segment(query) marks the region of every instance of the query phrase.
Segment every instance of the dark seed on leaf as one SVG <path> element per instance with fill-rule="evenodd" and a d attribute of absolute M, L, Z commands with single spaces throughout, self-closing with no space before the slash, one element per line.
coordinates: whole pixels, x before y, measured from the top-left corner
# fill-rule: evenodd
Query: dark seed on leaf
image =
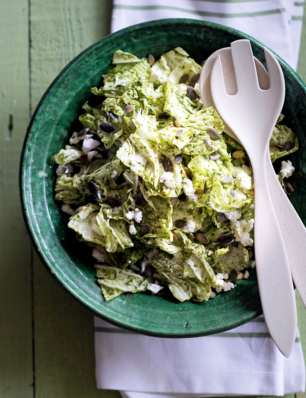
<path fill-rule="evenodd" d="M 221 213 L 219 214 L 218 214 L 216 218 L 217 218 L 218 221 L 222 223 L 223 222 L 227 219 L 226 218 L 225 214 Z"/>
<path fill-rule="evenodd" d="M 94 195 L 86 195 L 85 198 L 86 202 L 89 203 L 95 203 L 96 200 Z"/>
<path fill-rule="evenodd" d="M 144 225 L 141 225 L 140 229 L 140 233 L 144 235 L 148 233 L 150 232 L 148 231 L 150 231 L 152 227 L 151 226 L 147 224 L 142 224 Z"/>
<path fill-rule="evenodd" d="M 293 187 L 292 186 L 289 182 L 285 182 L 285 185 L 286 191 L 288 194 L 292 194 L 294 191 Z"/>
<path fill-rule="evenodd" d="M 233 247 L 238 248 L 239 246 L 239 242 L 235 241 L 232 243 L 232 245 Z"/>
<path fill-rule="evenodd" d="M 204 190 L 204 194 L 206 194 L 207 190 L 207 181 L 205 181 L 204 188 L 203 192 Z"/>
<path fill-rule="evenodd" d="M 198 232 L 195 237 L 196 237 L 197 241 L 203 244 L 209 244 L 210 240 L 209 239 L 204 233 Z"/>
<path fill-rule="evenodd" d="M 206 131 L 207 133 L 213 141 L 220 140 L 220 136 L 218 132 L 214 129 L 212 128 L 208 128 Z"/>
<path fill-rule="evenodd" d="M 115 131 L 115 129 L 112 125 L 105 123 L 101 123 L 100 126 L 101 130 L 105 132 L 110 133 L 114 131 Z"/>
<path fill-rule="evenodd" d="M 229 248 L 228 252 L 225 254 L 230 254 L 233 250 L 233 245 L 232 244 L 228 246 Z"/>
<path fill-rule="evenodd" d="M 167 119 L 171 116 L 166 112 L 162 112 L 158 117 L 161 119 Z"/>
<path fill-rule="evenodd" d="M 93 194 L 97 194 L 95 193 L 97 192 L 98 188 L 94 182 L 93 181 L 89 181 L 88 184 L 88 188 Z"/>
<path fill-rule="evenodd" d="M 192 87 L 188 86 L 187 89 L 187 95 L 191 100 L 195 100 L 197 97 L 196 91 Z"/>
<path fill-rule="evenodd" d="M 149 279 L 153 277 L 154 273 L 154 269 L 152 265 L 151 264 L 147 264 L 145 268 L 144 273 L 146 277 L 147 278 Z"/>
<path fill-rule="evenodd" d="M 303 175 L 299 172 L 295 171 L 292 176 L 293 179 L 295 180 L 299 180 L 303 178 Z"/>
<path fill-rule="evenodd" d="M 86 134 L 89 130 L 89 128 L 85 128 L 81 130 L 77 133 L 78 138 L 79 137 L 81 137 L 86 135 Z"/>
<path fill-rule="evenodd" d="M 155 59 L 153 55 L 151 54 L 149 54 L 147 58 L 148 58 L 148 61 L 151 66 L 153 66 L 155 63 Z"/>
<path fill-rule="evenodd" d="M 178 196 L 178 199 L 183 202 L 186 202 L 187 198 L 185 194 L 183 192 L 182 194 Z"/>
<path fill-rule="evenodd" d="M 219 242 L 219 246 L 224 247 L 228 246 L 234 242 L 234 239 L 232 238 L 228 238 L 230 239 L 227 239 L 223 241 Z"/>
<path fill-rule="evenodd" d="M 136 203 L 137 205 L 142 207 L 147 205 L 148 202 L 142 197 L 138 199 L 137 199 Z"/>
<path fill-rule="evenodd" d="M 162 161 L 162 163 L 163 167 L 166 172 L 170 172 L 174 169 L 173 168 L 172 164 L 170 160 L 166 158 L 165 157 Z"/>
<path fill-rule="evenodd" d="M 82 164 L 86 163 L 87 161 L 87 155 L 82 155 L 79 159 Z"/>
<path fill-rule="evenodd" d="M 229 277 L 231 281 L 231 282 L 235 283 L 237 281 L 238 273 L 235 269 L 231 269 L 233 270 L 231 271 Z"/>
<path fill-rule="evenodd" d="M 283 150 L 285 151 L 289 151 L 295 147 L 295 143 L 292 141 L 287 141 L 283 146 Z"/>
<path fill-rule="evenodd" d="M 109 154 L 107 150 L 105 150 L 100 152 L 104 160 L 105 158 L 105 160 L 108 159 L 109 155 Z"/>
<path fill-rule="evenodd" d="M 197 82 L 198 82 L 200 77 L 200 73 L 198 73 L 192 77 L 191 82 L 190 82 L 193 87 Z"/>
<path fill-rule="evenodd" d="M 105 201 L 110 205 L 108 206 L 114 207 L 118 207 L 122 205 L 122 203 L 119 199 L 112 197 L 109 198 Z"/>
<path fill-rule="evenodd" d="M 175 223 L 175 227 L 179 229 L 184 228 L 186 225 L 187 227 L 187 221 L 185 220 L 176 220 Z"/>
<path fill-rule="evenodd" d="M 185 74 L 182 76 L 181 77 L 179 81 L 179 85 L 180 84 L 187 82 L 189 78 L 189 74 Z"/>

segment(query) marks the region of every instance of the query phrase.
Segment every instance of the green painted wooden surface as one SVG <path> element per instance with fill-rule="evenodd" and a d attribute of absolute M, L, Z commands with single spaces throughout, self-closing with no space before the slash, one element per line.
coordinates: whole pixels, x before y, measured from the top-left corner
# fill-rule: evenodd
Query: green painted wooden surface
<path fill-rule="evenodd" d="M 45 90 L 60 70 L 76 55 L 85 48 L 108 34 L 110 24 L 111 0 L 1 0 L 0 5 L 0 73 L 0 182 L 1 196 L 0 253 L 1 257 L 0 290 L 0 398 L 55 398 L 119 398 L 119 392 L 97 390 L 95 386 L 93 332 L 93 316 L 77 302 L 52 279 L 31 248 L 21 215 L 18 192 L 18 176 L 19 158 L 23 139 L 30 115 Z M 306 16 L 304 16 L 304 27 L 298 72 L 306 82 Z M 303 348 L 306 357 L 306 311 L 298 299 L 299 324 Z M 297 394 L 297 398 L 306 398 L 306 394 Z"/>

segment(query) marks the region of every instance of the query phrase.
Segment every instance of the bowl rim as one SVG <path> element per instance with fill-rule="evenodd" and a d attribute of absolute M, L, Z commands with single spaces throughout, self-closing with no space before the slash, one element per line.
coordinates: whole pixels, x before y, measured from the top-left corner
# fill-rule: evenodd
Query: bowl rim
<path fill-rule="evenodd" d="M 34 248 L 37 248 L 37 252 L 42 262 L 62 288 L 64 288 L 76 299 L 84 306 L 91 311 L 97 316 L 116 326 L 127 329 L 134 332 L 159 337 L 168 337 L 180 338 L 199 337 L 204 335 L 199 331 L 194 331 L 191 329 L 186 329 L 181 332 L 171 332 L 171 337 L 167 332 L 157 331 L 152 332 L 146 327 L 137 326 L 136 328 L 123 320 L 119 321 L 109 313 L 107 314 L 102 314 L 90 303 L 85 298 L 81 296 L 70 286 L 55 273 L 52 272 L 52 265 L 50 261 L 49 255 L 41 244 L 42 238 L 32 222 L 30 205 L 27 200 L 27 196 L 25 186 L 27 170 L 25 165 L 26 161 L 26 149 L 31 136 L 31 131 L 36 117 L 53 88 L 71 66 L 85 54 L 91 51 L 103 41 L 106 45 L 108 41 L 130 32 L 134 33 L 141 29 L 158 25 L 159 29 L 170 23 L 184 24 L 187 27 L 191 25 L 197 25 L 200 27 L 204 25 L 223 32 L 237 35 L 242 39 L 248 39 L 253 44 L 262 49 L 267 48 L 264 44 L 252 37 L 238 30 L 214 22 L 183 18 L 168 18 L 161 20 L 156 20 L 133 25 L 110 34 L 85 49 L 68 63 L 53 80 L 41 98 L 32 116 L 26 131 L 20 158 L 19 179 L 19 189 L 23 218 Z M 270 50 L 276 57 L 284 70 L 292 76 L 299 86 L 306 92 L 306 85 L 291 66 L 272 50 Z M 222 328 L 218 331 L 213 331 L 212 334 L 235 328 L 250 321 L 260 315 L 242 317 L 229 328 Z"/>

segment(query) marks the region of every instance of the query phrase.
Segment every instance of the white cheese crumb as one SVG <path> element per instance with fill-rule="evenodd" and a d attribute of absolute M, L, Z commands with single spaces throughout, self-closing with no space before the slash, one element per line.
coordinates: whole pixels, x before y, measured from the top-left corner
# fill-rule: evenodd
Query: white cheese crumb
<path fill-rule="evenodd" d="M 174 174 L 171 172 L 164 172 L 161 177 L 160 180 L 160 182 L 165 184 L 167 188 L 174 189 L 176 187 L 175 183 Z"/>
<path fill-rule="evenodd" d="M 234 288 L 236 286 L 231 282 L 226 282 L 225 280 L 229 278 L 228 274 L 224 274 L 220 273 L 216 275 L 216 282 L 211 286 L 218 292 L 216 293 L 220 293 L 222 291 L 228 291 Z"/>
<path fill-rule="evenodd" d="M 137 232 L 136 228 L 135 228 L 134 224 L 132 224 L 129 226 L 129 230 L 130 234 L 131 234 L 135 235 Z"/>
<path fill-rule="evenodd" d="M 213 251 L 209 250 L 208 252 L 208 256 L 209 256 L 214 253 L 213 252 Z"/>
<path fill-rule="evenodd" d="M 111 175 L 111 178 L 115 178 L 117 176 L 117 172 L 118 171 L 114 170 Z"/>
<path fill-rule="evenodd" d="M 194 221 L 190 220 L 188 222 L 187 220 L 187 225 L 181 229 L 185 232 L 194 232 L 195 228 L 195 224 Z"/>
<path fill-rule="evenodd" d="M 227 213 L 225 213 L 225 215 L 227 218 L 228 219 L 234 223 L 238 222 L 237 221 L 241 216 L 241 212 L 237 210 Z"/>
<path fill-rule="evenodd" d="M 137 223 L 140 223 L 142 220 L 143 216 L 141 211 L 137 208 L 136 207 L 134 214 L 134 218 Z"/>
<path fill-rule="evenodd" d="M 240 167 L 234 167 L 234 174 L 236 186 L 241 190 L 247 193 L 252 187 L 252 180 L 250 176 Z"/>
<path fill-rule="evenodd" d="M 100 142 L 91 138 L 85 138 L 83 142 L 82 151 L 86 154 L 92 150 L 100 145 Z"/>
<path fill-rule="evenodd" d="M 286 161 L 282 161 L 281 164 L 281 168 L 280 173 L 282 174 L 283 178 L 287 178 L 291 176 L 295 170 L 295 168 L 290 160 Z"/>
<path fill-rule="evenodd" d="M 129 220 L 132 220 L 134 217 L 134 211 L 128 211 L 130 212 L 126 213 L 125 217 Z"/>
<path fill-rule="evenodd" d="M 212 299 L 216 297 L 216 293 L 213 291 L 211 291 L 211 295 L 210 298 Z"/>
<path fill-rule="evenodd" d="M 244 165 L 243 164 L 242 169 L 246 174 L 250 176 L 252 173 L 252 171 L 248 166 Z"/>
<path fill-rule="evenodd" d="M 253 229 L 254 225 L 254 219 L 248 220 L 250 221 L 245 220 L 237 221 L 234 227 L 234 231 L 235 235 L 234 235 L 237 241 L 242 243 L 243 246 L 252 246 L 253 244 L 253 239 L 250 238 L 250 236 L 249 232 Z"/>
<path fill-rule="evenodd" d="M 196 202 L 197 202 L 198 198 L 196 194 L 195 196 L 195 190 L 194 188 L 191 180 L 187 178 L 184 178 L 183 183 L 183 188 L 185 195 Z"/>
<path fill-rule="evenodd" d="M 86 134 L 86 130 L 88 131 L 89 129 L 84 129 L 84 135 L 80 136 L 79 137 L 77 132 L 74 132 L 72 136 L 69 141 L 70 145 L 76 144 L 83 140 L 85 138 L 90 138 L 94 135 L 90 134 Z"/>
<path fill-rule="evenodd" d="M 147 288 L 149 290 L 154 294 L 158 293 L 159 291 L 163 289 L 163 287 L 159 285 L 150 283 L 148 283 Z"/>
<path fill-rule="evenodd" d="M 245 271 L 244 275 L 244 279 L 248 279 L 250 274 L 249 273 L 248 271 Z"/>
<path fill-rule="evenodd" d="M 67 204 L 63 204 L 61 208 L 62 211 L 72 216 L 76 213 L 75 212 L 70 206 L 70 205 Z"/>
<path fill-rule="evenodd" d="M 93 160 L 91 159 L 98 154 L 98 151 L 94 150 L 92 151 L 90 151 L 87 155 L 87 160 L 89 161 Z"/>
<path fill-rule="evenodd" d="M 92 254 L 93 257 L 99 261 L 97 262 L 104 262 L 105 260 L 105 255 L 102 254 L 99 250 L 95 249 L 93 249 Z"/>

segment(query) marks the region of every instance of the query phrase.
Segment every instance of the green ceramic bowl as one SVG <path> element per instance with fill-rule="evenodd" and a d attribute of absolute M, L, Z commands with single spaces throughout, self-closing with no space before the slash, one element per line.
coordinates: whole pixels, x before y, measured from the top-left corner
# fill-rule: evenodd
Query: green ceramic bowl
<path fill-rule="evenodd" d="M 99 85 L 101 75 L 111 68 L 112 54 L 119 49 L 143 57 L 151 53 L 157 58 L 162 54 L 178 46 L 183 48 L 199 63 L 217 49 L 230 46 L 232 41 L 246 37 L 251 40 L 255 56 L 264 63 L 263 48 L 261 43 L 235 30 L 212 23 L 185 19 L 168 19 L 133 26 L 110 35 L 87 49 L 69 63 L 53 82 L 42 98 L 30 123 L 25 140 L 21 162 L 21 192 L 22 204 L 26 222 L 35 247 L 52 275 L 76 298 L 103 319 L 118 326 L 144 334 L 162 337 L 191 337 L 213 334 L 236 327 L 253 319 L 262 313 L 255 270 L 252 271 L 249 280 L 238 281 L 236 288 L 209 301 L 200 303 L 189 302 L 181 303 L 174 300 L 152 295 L 136 294 L 129 298 L 123 295 L 108 302 L 104 301 L 99 287 L 96 282 L 91 254 L 85 245 L 75 245 L 74 233 L 67 228 L 67 218 L 61 213 L 59 205 L 53 198 L 56 165 L 51 160 L 52 155 L 58 152 L 67 142 L 74 129 L 80 128 L 78 119 L 83 103 L 91 97 L 90 88 Z M 306 144 L 305 140 L 306 122 L 306 97 L 305 86 L 293 70 L 282 59 L 278 58 L 285 75 L 287 92 L 284 112 L 286 116 L 285 122 L 293 128 L 300 140 L 300 150 L 291 157 L 296 168 L 306 176 Z M 303 180 L 292 184 L 295 191 L 291 198 L 302 219 L 306 221 L 305 190 Z"/>

